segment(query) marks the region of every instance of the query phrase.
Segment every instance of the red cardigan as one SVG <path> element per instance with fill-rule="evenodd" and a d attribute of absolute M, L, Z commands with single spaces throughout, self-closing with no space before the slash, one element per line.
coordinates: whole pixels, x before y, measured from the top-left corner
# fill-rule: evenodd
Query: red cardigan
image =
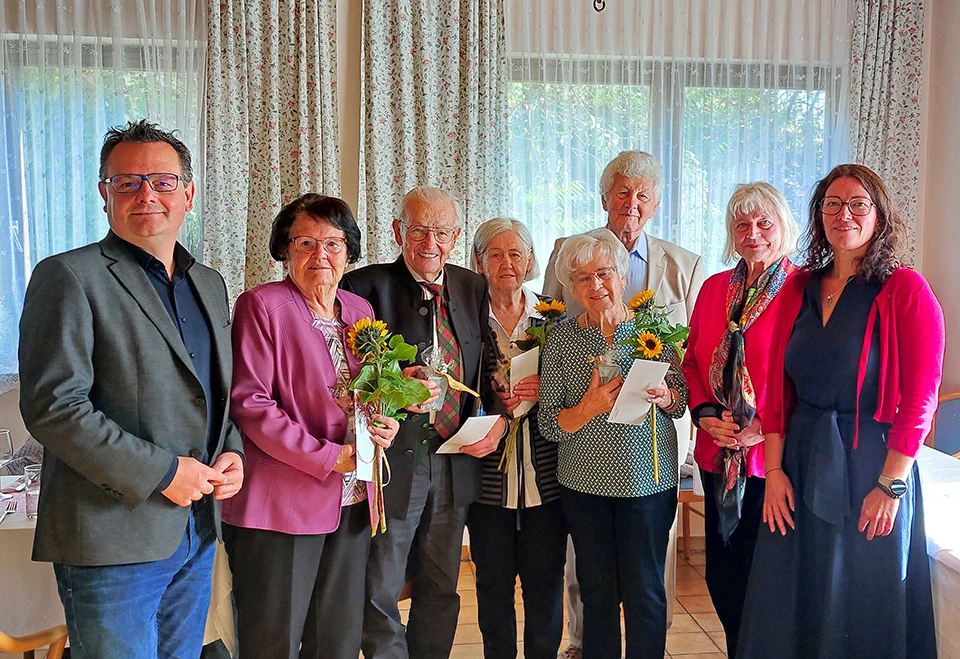
<path fill-rule="evenodd" d="M 908 268 L 899 268 L 888 279 L 873 303 L 866 329 L 858 368 L 857 413 L 875 326 L 879 321 L 880 343 L 879 391 L 875 421 L 892 424 L 887 440 L 887 447 L 910 457 L 915 457 L 929 432 L 938 403 L 938 392 L 941 381 L 945 339 L 944 317 L 939 301 L 922 275 Z M 773 360 L 782 367 L 772 370 L 767 393 L 773 403 L 763 424 L 764 432 L 783 434 L 795 404 L 795 391 L 783 367 L 786 349 L 802 304 L 804 290 L 813 273 L 802 270 L 790 279 L 780 293 L 778 326 L 773 349 Z M 855 434 L 854 449 L 858 438 Z"/>
<path fill-rule="evenodd" d="M 706 280 L 698 296 L 691 320 L 691 328 L 683 364 L 683 369 L 689 389 L 689 406 L 691 410 L 704 403 L 717 404 L 709 383 L 709 371 L 713 356 L 726 328 L 726 298 L 733 272 L 733 268 L 712 276 Z M 766 431 L 766 419 L 770 402 L 768 376 L 772 341 L 776 330 L 781 291 L 764 312 L 745 332 L 745 359 L 755 390 L 757 414 L 761 421 L 761 429 Z M 706 471 L 714 472 L 714 460 L 720 449 L 705 430 L 697 429 L 694 457 L 697 464 Z M 748 476 L 764 477 L 764 446 L 762 442 L 748 449 L 746 463 Z M 789 275 L 784 287 L 794 277 L 795 271 Z"/>

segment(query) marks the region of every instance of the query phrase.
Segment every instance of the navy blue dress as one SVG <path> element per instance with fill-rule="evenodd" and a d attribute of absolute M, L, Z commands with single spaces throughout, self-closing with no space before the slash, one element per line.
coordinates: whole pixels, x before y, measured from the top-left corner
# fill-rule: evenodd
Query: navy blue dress
<path fill-rule="evenodd" d="M 869 541 L 857 528 L 863 500 L 874 487 L 887 455 L 886 438 L 890 426 L 873 420 L 878 396 L 879 336 L 875 333 L 861 397 L 858 448 L 853 449 L 858 365 L 871 306 L 881 286 L 853 280 L 845 287 L 825 328 L 822 324 L 819 275 L 809 281 L 786 353 L 786 369 L 796 388 L 798 402 L 787 428 L 782 467 L 794 487 L 796 529 L 785 536 L 762 527 L 755 552 L 739 641 L 738 657 L 745 659 L 927 659 L 936 657 L 932 598 L 918 470 L 915 465 L 891 535 Z"/>

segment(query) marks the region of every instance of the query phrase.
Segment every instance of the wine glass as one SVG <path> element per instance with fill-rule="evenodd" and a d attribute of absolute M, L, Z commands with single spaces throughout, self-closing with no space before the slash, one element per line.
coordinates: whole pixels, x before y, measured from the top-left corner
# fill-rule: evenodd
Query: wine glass
<path fill-rule="evenodd" d="M 2 468 L 13 459 L 14 453 L 11 432 L 7 429 L 0 429 L 0 468 Z"/>

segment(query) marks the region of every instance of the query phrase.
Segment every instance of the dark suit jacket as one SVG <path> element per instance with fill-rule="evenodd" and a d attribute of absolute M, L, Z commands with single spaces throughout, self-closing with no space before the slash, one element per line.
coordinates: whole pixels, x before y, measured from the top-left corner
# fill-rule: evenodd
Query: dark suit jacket
<path fill-rule="evenodd" d="M 422 363 L 419 352 L 432 343 L 434 322 L 433 305 L 423 300 L 422 288 L 413 277 L 401 257 L 392 263 L 366 266 L 345 275 L 340 287 L 355 293 L 370 302 L 378 319 L 386 322 L 390 331 L 403 335 L 405 341 L 418 346 L 418 363 Z M 447 264 L 444 273 L 449 299 L 448 308 L 454 333 L 462 353 L 463 383 L 480 392 L 479 382 L 481 353 L 494 345 L 488 322 L 489 302 L 486 280 L 470 270 Z M 402 423 L 393 445 L 387 452 L 391 467 L 391 480 L 385 491 L 385 510 L 388 518 L 405 519 L 409 500 L 417 443 L 426 441 L 432 431 L 427 413 L 410 415 Z M 480 460 L 465 454 L 451 456 L 454 497 L 454 505 L 461 507 L 476 501 L 481 494 Z M 460 421 L 465 421 L 476 409 L 476 401 L 471 395 L 462 395 Z"/>
<path fill-rule="evenodd" d="M 22 317 L 20 346 L 21 410 L 28 431 L 46 447 L 33 559 L 77 565 L 108 565 L 146 562 L 169 557 L 181 542 L 189 512 L 155 491 L 176 456 L 198 456 L 206 449 L 208 416 L 204 391 L 177 329 L 143 270 L 121 240 L 111 232 L 100 242 L 45 259 L 37 265 L 28 286 Z M 219 273 L 197 263 L 188 272 L 211 328 L 217 386 L 213 427 L 218 443 L 210 463 L 224 450 L 242 451 L 241 437 L 227 414 L 232 371 L 229 312 L 225 285 Z M 209 496 L 205 499 L 219 525 L 219 507 Z"/>

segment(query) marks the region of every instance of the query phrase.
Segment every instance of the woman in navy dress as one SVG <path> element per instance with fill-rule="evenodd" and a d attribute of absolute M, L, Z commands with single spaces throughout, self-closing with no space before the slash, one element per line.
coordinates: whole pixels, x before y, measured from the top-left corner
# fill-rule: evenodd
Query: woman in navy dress
<path fill-rule="evenodd" d="M 765 419 L 767 484 L 763 517 L 771 533 L 760 531 L 739 640 L 740 658 L 855 659 L 924 659 L 936 657 L 930 573 L 926 551 L 920 478 L 915 460 L 935 412 L 942 365 L 944 334 L 942 309 L 921 275 L 899 265 L 906 230 L 883 183 L 875 173 L 861 165 L 840 165 L 817 185 L 810 206 L 810 245 L 806 254 L 808 270 L 795 276 L 781 294 L 781 335 L 775 342 L 774 355 L 785 367 L 774 370 L 773 394 L 781 400 L 771 418 Z"/>

